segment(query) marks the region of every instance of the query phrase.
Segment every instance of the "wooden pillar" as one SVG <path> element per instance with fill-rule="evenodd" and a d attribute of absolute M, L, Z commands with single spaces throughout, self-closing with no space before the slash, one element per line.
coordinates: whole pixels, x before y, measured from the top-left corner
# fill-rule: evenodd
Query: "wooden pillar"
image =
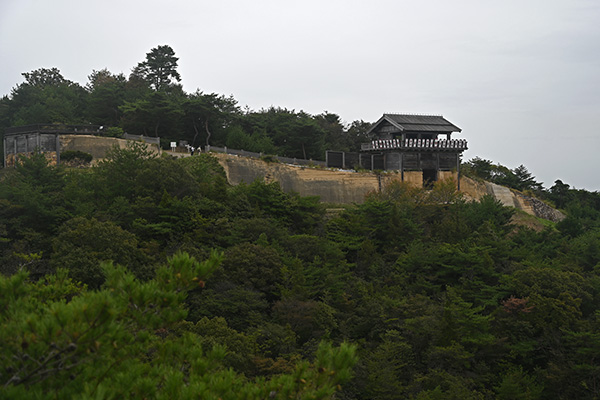
<path fill-rule="evenodd" d="M 457 169 L 457 190 L 460 191 L 460 160 L 459 153 L 456 153 Z"/>
<path fill-rule="evenodd" d="M 401 156 L 400 161 L 401 179 L 402 182 L 404 182 L 404 161 L 403 163 L 404 156 L 404 152 L 401 152 L 400 155 Z"/>

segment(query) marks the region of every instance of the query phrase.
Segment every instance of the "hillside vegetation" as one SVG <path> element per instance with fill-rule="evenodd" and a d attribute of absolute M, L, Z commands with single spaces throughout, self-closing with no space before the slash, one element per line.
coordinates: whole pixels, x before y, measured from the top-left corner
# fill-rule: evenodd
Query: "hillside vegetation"
<path fill-rule="evenodd" d="M 478 202 L 464 202 L 449 184 L 440 183 L 430 192 L 394 182 L 362 203 L 328 213 L 318 199 L 287 194 L 275 183 L 260 182 L 229 186 L 217 161 L 208 154 L 183 159 L 159 158 L 133 143 L 126 149 L 114 149 L 99 166 L 84 170 L 49 166 L 41 155 L 3 172 L 0 187 L 0 304 L 0 382 L 9 397 L 71 397 L 198 398 L 252 398 L 437 399 L 594 398 L 598 396 L 600 234 L 599 194 L 566 189 L 554 194 L 570 213 L 564 221 L 538 232 L 509 224 L 513 211 L 487 196 Z"/>
<path fill-rule="evenodd" d="M 537 195 L 566 213 L 565 219 L 536 230 L 511 223 L 514 211 L 488 196 L 473 202 L 464 201 L 451 183 L 439 182 L 429 191 L 393 181 L 355 205 L 324 205 L 318 199 L 283 192 L 278 184 L 259 181 L 230 186 L 218 161 L 209 154 L 183 158 L 159 157 L 133 141 L 126 149 L 114 148 L 103 161 L 88 169 L 48 166 L 44 155 L 36 155 L 0 172 L 0 398 L 280 399 L 598 399 L 600 393 L 600 193 L 573 189 L 559 180 L 546 190 L 522 165 L 513 170 L 476 157 L 463 166 L 466 174 Z M 196 146 L 206 143 L 293 157 L 320 159 L 324 149 L 355 150 L 369 126 L 360 120 L 345 127 L 336 114 L 310 115 L 278 108 L 258 111 L 240 110 L 234 98 L 181 90 L 176 58 L 169 46 L 158 46 L 127 77 L 104 70 L 93 72 L 85 88 L 65 79 L 56 68 L 24 73 L 25 81 L 0 100 L 0 128 L 33 123 L 93 123 L 105 125 L 108 134 L 131 133 L 157 135 L 168 141 L 183 139 Z"/>

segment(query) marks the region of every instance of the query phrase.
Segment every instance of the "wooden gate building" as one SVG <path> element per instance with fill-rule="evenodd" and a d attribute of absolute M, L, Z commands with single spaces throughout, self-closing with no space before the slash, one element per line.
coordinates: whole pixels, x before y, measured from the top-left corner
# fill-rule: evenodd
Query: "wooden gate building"
<path fill-rule="evenodd" d="M 373 124 L 367 134 L 374 139 L 369 143 L 361 144 L 361 158 L 372 158 L 361 164 L 379 165 L 384 170 L 396 170 L 400 172 L 403 182 L 407 171 L 422 173 L 423 186 L 429 186 L 439 179 L 441 171 L 456 171 L 458 182 L 460 186 L 460 156 L 467 148 L 467 141 L 463 139 L 454 139 L 450 136 L 456 132 L 460 133 L 461 129 L 447 120 L 443 116 L 431 115 L 384 114 L 377 122 Z"/>

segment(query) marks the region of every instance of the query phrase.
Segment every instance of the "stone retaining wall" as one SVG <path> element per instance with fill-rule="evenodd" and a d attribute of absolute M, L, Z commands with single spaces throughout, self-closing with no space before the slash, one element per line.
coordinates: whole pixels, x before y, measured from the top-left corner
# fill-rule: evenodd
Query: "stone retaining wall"
<path fill-rule="evenodd" d="M 129 140 L 111 137 L 101 137 L 89 135 L 60 135 L 60 142 L 61 152 L 72 150 L 77 150 L 91 154 L 93 157 L 92 163 L 95 163 L 99 160 L 105 158 L 107 151 L 116 145 L 121 148 L 125 148 L 128 141 Z M 160 149 L 157 145 L 147 144 L 148 148 L 153 150 L 160 153 Z"/>
<path fill-rule="evenodd" d="M 268 181 L 277 181 L 285 192 L 295 192 L 303 196 L 319 196 L 322 202 L 346 204 L 363 202 L 366 194 L 373 191 L 378 191 L 387 181 L 400 178 L 400 172 L 389 172 L 381 174 L 377 174 L 370 172 L 357 172 L 304 167 L 278 163 L 268 163 L 261 160 L 218 154 L 214 154 L 225 170 L 229 184 L 237 185 L 242 182 L 250 183 L 256 179 L 264 179 Z M 488 182 L 478 181 L 465 177 L 461 177 L 461 192 L 467 200 L 477 200 L 486 195 L 492 195 L 504 205 L 514 207 L 532 215 L 553 221 L 561 221 L 565 216 L 560 211 L 556 210 L 539 200 L 508 188 Z M 404 172 L 404 180 L 420 188 L 423 184 L 422 173 L 415 171 Z M 446 171 L 440 171 L 439 178 L 443 179 L 458 178 L 456 172 Z"/>

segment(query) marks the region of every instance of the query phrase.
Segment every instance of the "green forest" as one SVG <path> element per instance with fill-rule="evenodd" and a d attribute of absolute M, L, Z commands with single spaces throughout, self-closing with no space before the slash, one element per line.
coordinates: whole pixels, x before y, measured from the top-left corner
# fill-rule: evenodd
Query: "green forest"
<path fill-rule="evenodd" d="M 338 115 L 326 111 L 318 115 L 273 106 L 259 111 L 240 106 L 233 96 L 202 92 L 186 93 L 179 82 L 181 78 L 177 70 L 178 59 L 169 45 L 155 47 L 146 55 L 146 59 L 133 68 L 128 78 L 122 73 L 115 74 L 105 69 L 92 71 L 84 87 L 65 78 L 57 68 L 42 68 L 22 74 L 25 81 L 15 86 L 10 94 L 0 98 L 0 129 L 2 133 L 9 127 L 43 123 L 80 124 L 102 125 L 107 136 L 120 136 L 124 131 L 130 134 L 160 137 L 162 146 L 167 149 L 170 142 L 184 140 L 196 148 L 211 145 L 297 158 L 325 160 L 325 150 L 358 151 L 361 142 L 367 142 L 366 132 L 371 124 L 363 121 L 355 121 L 349 124 L 344 123 Z"/>
<path fill-rule="evenodd" d="M 512 170 L 479 157 L 464 163 L 464 172 L 474 178 L 490 180 L 537 196 L 567 214 L 561 222 L 538 221 L 533 228 L 517 223 L 518 212 L 487 196 L 478 201 L 466 201 L 451 182 L 440 181 L 429 191 L 394 181 L 367 196 L 362 204 L 323 204 L 317 198 L 282 192 L 280 185 L 259 180 L 230 186 L 222 168 L 210 152 L 183 158 L 157 155 L 134 141 L 126 149 L 115 148 L 91 169 L 50 165 L 40 153 L 0 172 L 0 398 L 107 399 L 131 398 L 190 399 L 590 399 L 600 398 L 600 193 L 573 188 L 559 180 L 547 189 L 522 166 Z M 138 133 L 241 148 L 235 141 L 245 141 L 268 153 L 316 157 L 325 147 L 352 150 L 367 130 L 363 121 L 344 128 L 335 114 L 312 115 L 274 108 L 257 112 L 239 110 L 232 97 L 182 93 L 170 48 L 158 46 L 126 77 L 95 71 L 85 89 L 64 79 L 55 68 L 23 74 L 26 80 L 0 101 L 1 127 L 33 123 L 93 123 L 109 125 L 112 132 Z M 172 72 L 162 77 L 152 65 L 154 52 L 171 54 Z"/>

